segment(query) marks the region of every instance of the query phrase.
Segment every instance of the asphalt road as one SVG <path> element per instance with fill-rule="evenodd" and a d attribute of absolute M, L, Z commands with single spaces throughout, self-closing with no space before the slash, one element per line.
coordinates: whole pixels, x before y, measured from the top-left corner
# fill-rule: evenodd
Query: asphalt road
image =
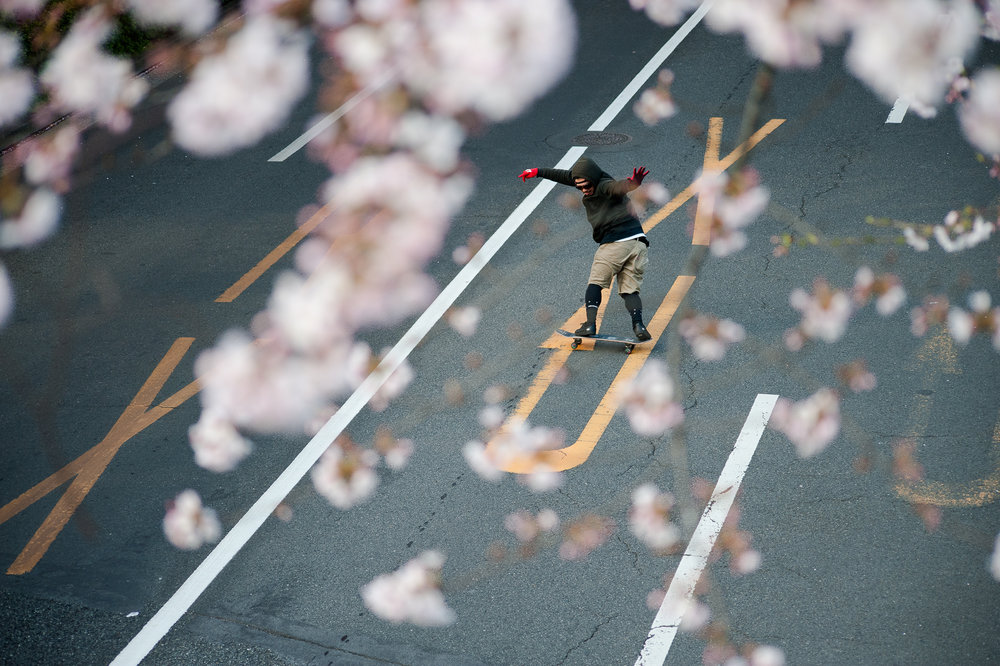
<path fill-rule="evenodd" d="M 960 304 L 971 288 L 997 291 L 996 240 L 954 257 L 936 248 L 922 255 L 894 242 L 893 232 L 864 223 L 867 215 L 934 224 L 962 204 L 997 205 L 997 186 L 961 138 L 952 109 L 930 122 L 911 115 L 887 125 L 889 109 L 843 71 L 841 51 L 830 50 L 817 71 L 778 74 L 762 120 L 783 119 L 750 153 L 773 198 L 741 254 L 707 261 L 688 292 L 694 308 L 741 322 L 749 338 L 718 364 L 684 358 L 682 373 L 690 474 L 715 483 L 758 393 L 802 399 L 821 386 L 837 386 L 832 367 L 863 357 L 879 380 L 876 391 L 845 396 L 843 433 L 824 453 L 802 460 L 779 432 L 765 431 L 741 486 L 740 520 L 764 558 L 757 573 L 734 578 L 725 559 L 710 566 L 712 587 L 734 638 L 781 647 L 790 664 L 982 664 L 1000 661 L 1000 587 L 985 566 L 1000 524 L 1000 421 L 996 399 L 1000 358 L 985 339 L 960 348 L 934 332 L 922 339 L 910 335 L 908 307 L 888 319 L 862 309 L 843 341 L 782 353 L 781 334 L 799 321 L 787 295 L 822 274 L 835 286 L 849 287 L 860 264 L 901 275 L 912 307 L 928 294 L 944 293 Z M 480 480 L 462 459 L 461 447 L 481 434 L 477 416 L 485 386 L 506 385 L 512 412 L 556 351 L 541 344 L 580 307 L 593 247 L 582 213 L 562 207 L 555 192 L 541 203 L 457 301 L 483 309 L 478 333 L 468 340 L 440 323 L 408 358 L 418 376 L 405 395 L 384 412 L 361 411 L 347 432 L 366 443 L 381 424 L 416 442 L 417 451 L 404 473 L 384 474 L 376 497 L 350 512 L 333 509 L 304 480 L 286 499 L 292 520 L 269 519 L 147 656 L 148 664 L 634 664 L 654 618 L 644 600 L 682 558 L 652 556 L 626 529 L 629 490 L 646 480 L 676 490 L 667 439 L 640 439 L 620 415 L 611 419 L 589 458 L 571 470 L 559 490 L 535 495 L 511 477 L 495 485 Z M 314 198 L 325 173 L 300 153 L 279 165 L 266 160 L 300 134 L 313 110 L 309 99 L 282 132 L 230 158 L 204 161 L 161 148 L 166 132 L 153 106 L 129 141 L 96 152 L 81 185 L 69 198 L 63 231 L 42 247 L 6 258 L 19 295 L 15 318 L 0 334 L 0 501 L 7 505 L 92 449 L 113 452 L 105 467 L 79 466 L 97 475 L 74 511 L 60 509 L 85 475 L 56 480 L 0 523 L 0 662 L 15 664 L 108 664 L 174 594 L 210 551 L 178 552 L 161 535 L 164 502 L 186 487 L 196 488 L 230 529 L 306 444 L 308 437 L 255 438 L 255 453 L 234 472 L 217 476 L 195 466 L 185 433 L 198 416 L 198 400 L 181 393 L 192 380 L 193 358 L 229 327 L 244 326 L 265 302 L 278 265 L 229 304 L 214 300 L 292 232 L 296 211 Z M 555 165 L 671 35 L 618 2 L 578 2 L 580 45 L 574 68 L 561 84 L 523 116 L 472 137 L 465 153 L 479 172 L 477 190 L 429 271 L 443 287 L 460 271 L 450 253 L 475 233 L 491 235 L 533 188 L 515 178 L 522 168 Z M 586 148 L 606 171 L 624 176 L 641 163 L 675 195 L 689 184 L 704 162 L 709 119 L 722 118 L 721 156 L 737 146 L 741 110 L 757 67 L 740 42 L 715 35 L 698 26 L 668 59 L 680 113 L 659 127 L 647 128 L 626 109 L 606 127 L 622 141 Z M 365 609 L 357 589 L 428 548 L 445 552 L 444 588 L 458 620 L 450 627 L 430 629 L 384 623 Z M 528 560 L 491 564 L 485 554 L 494 542 L 513 543 L 502 522 L 511 511 L 548 507 L 566 519 L 594 510 L 617 521 L 615 536 L 586 560 L 564 563 L 551 548 Z M 566 381 L 548 387 L 532 413 L 531 422 L 564 429 L 574 442 L 628 358 L 614 347 L 569 354 Z M 651 263 L 642 292 L 648 313 L 655 312 L 685 268 L 695 203 L 691 200 L 649 231 Z M 911 436 L 932 486 L 911 488 L 944 510 L 941 527 L 930 533 L 893 483 L 890 445 Z M 112 429 L 151 375 L 163 380 L 153 404 L 185 395 L 150 426 L 126 434 Z M 863 244 L 794 248 L 788 257 L 774 258 L 771 238 L 804 223 L 828 239 L 869 239 Z M 704 641 L 681 631 L 665 663 L 700 663 Z M 628 320 L 617 296 L 609 303 L 603 331 L 626 333 Z M 37 546 L 39 528 L 54 516 L 69 517 L 42 553 Z M 370 333 L 373 347 L 392 346 L 405 327 Z M 175 343 L 185 345 L 174 368 L 153 373 Z M 862 455 L 873 461 L 867 474 L 855 470 Z"/>

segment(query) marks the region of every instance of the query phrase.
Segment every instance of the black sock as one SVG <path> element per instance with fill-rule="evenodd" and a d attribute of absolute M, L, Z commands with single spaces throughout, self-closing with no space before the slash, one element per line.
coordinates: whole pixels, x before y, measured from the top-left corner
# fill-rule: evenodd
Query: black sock
<path fill-rule="evenodd" d="M 623 294 L 622 295 L 625 305 L 631 317 L 633 324 L 642 323 L 642 303 L 638 293 L 634 292 L 633 293 Z"/>
<path fill-rule="evenodd" d="M 602 299 L 601 286 L 594 284 L 588 284 L 585 294 L 586 315 L 587 323 L 593 324 L 596 323 L 596 316 Z"/>

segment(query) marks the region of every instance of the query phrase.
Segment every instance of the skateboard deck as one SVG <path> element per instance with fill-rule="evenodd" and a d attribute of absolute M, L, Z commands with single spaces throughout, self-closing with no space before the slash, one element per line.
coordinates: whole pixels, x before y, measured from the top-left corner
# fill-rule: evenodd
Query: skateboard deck
<path fill-rule="evenodd" d="M 625 353 L 631 353 L 635 346 L 650 341 L 642 341 L 632 338 L 626 338 L 602 334 L 597 334 L 589 336 L 582 336 L 560 329 L 556 329 L 556 332 L 566 337 L 572 338 L 571 348 L 576 349 L 584 339 L 595 340 L 617 343 L 624 345 Z"/>

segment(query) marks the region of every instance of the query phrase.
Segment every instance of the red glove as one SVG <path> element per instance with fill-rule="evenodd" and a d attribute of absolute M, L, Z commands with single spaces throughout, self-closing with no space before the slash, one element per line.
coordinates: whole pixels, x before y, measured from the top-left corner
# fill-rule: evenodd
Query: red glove
<path fill-rule="evenodd" d="M 640 185 L 645 177 L 650 172 L 643 166 L 633 169 L 633 175 L 628 179 L 636 183 L 636 185 Z"/>
<path fill-rule="evenodd" d="M 523 171 L 518 177 L 522 179 L 525 183 L 528 178 L 533 178 L 537 177 L 538 173 L 538 168 L 530 168 Z"/>

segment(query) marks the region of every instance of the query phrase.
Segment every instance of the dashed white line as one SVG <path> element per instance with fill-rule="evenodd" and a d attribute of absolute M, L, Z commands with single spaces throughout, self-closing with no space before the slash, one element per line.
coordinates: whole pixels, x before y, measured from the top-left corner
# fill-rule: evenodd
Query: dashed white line
<path fill-rule="evenodd" d="M 380 77 L 353 96 L 337 109 L 323 117 L 284 149 L 267 160 L 271 162 L 282 162 L 306 145 L 313 139 L 331 126 L 339 119 L 376 91 L 385 85 L 394 78 L 394 73 L 389 73 Z"/>
<path fill-rule="evenodd" d="M 681 621 L 690 606 L 696 585 L 706 566 L 716 539 L 729 512 L 777 400 L 778 395 L 758 394 L 732 451 L 721 473 L 715 488 L 673 577 L 636 662 L 634 666 L 662 666 L 666 658 Z"/>
<path fill-rule="evenodd" d="M 713 0 L 705 0 L 654 56 L 623 90 L 599 118 L 589 127 L 587 131 L 604 131 L 610 123 L 621 111 L 629 101 L 665 61 L 701 20 L 711 7 Z"/>
<path fill-rule="evenodd" d="M 896 124 L 901 123 L 908 109 L 909 103 L 900 98 L 898 98 L 895 102 L 885 122 L 887 124 Z"/>

